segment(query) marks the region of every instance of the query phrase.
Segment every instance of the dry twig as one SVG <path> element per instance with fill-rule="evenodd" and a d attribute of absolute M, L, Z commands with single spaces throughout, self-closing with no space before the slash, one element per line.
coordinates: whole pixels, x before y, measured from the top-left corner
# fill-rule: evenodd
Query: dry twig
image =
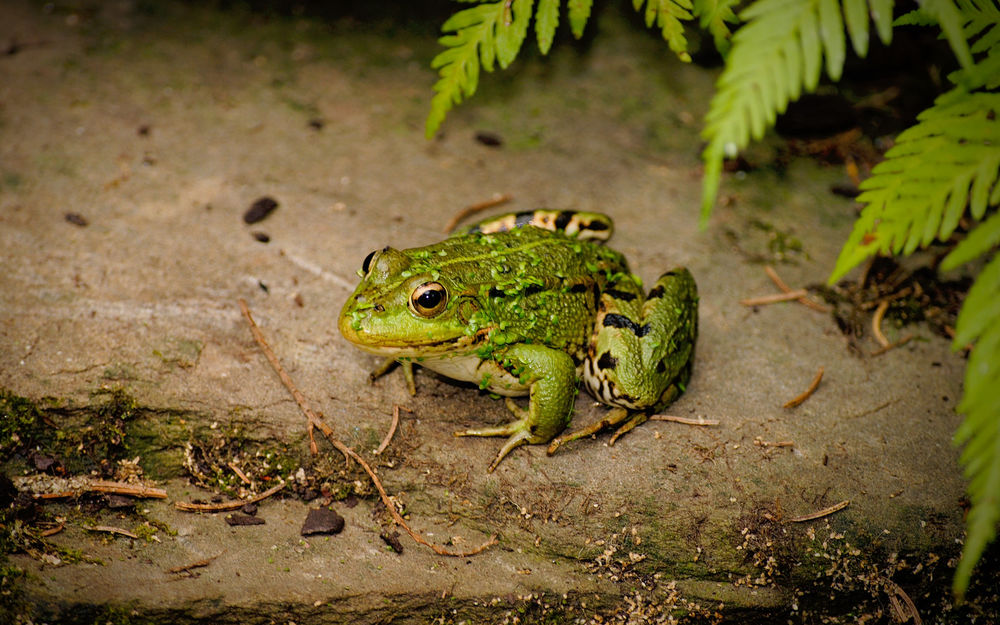
<path fill-rule="evenodd" d="M 125 529 L 111 526 L 98 525 L 84 528 L 89 531 L 110 533 L 125 536 L 134 539 L 138 539 L 137 535 Z"/>
<path fill-rule="evenodd" d="M 876 310 L 873 316 L 872 323 L 872 328 L 873 334 L 876 339 L 883 348 L 888 348 L 891 343 L 885 336 L 882 331 L 881 326 L 882 320 L 889 306 L 889 300 L 887 299 L 881 301 Z"/>
<path fill-rule="evenodd" d="M 400 514 L 375 473 L 363 458 L 338 439 L 332 429 L 323 421 L 319 419 L 309 406 L 304 397 L 284 370 L 253 319 L 245 301 L 240 299 L 239 304 L 254 337 L 267 359 L 286 387 L 296 400 L 301 410 L 308 420 L 325 435 L 332 445 L 346 457 L 355 460 L 366 472 L 379 493 L 380 497 L 396 523 L 406 531 L 415 542 L 427 546 L 440 555 L 462 557 L 474 555 L 497 543 L 497 535 L 492 535 L 489 540 L 473 550 L 462 552 L 452 552 L 443 547 L 428 541 L 408 526 Z"/>
<path fill-rule="evenodd" d="M 287 482 L 282 482 L 262 493 L 248 499 L 219 503 L 212 503 L 206 504 L 183 502 L 175 502 L 175 507 L 180 510 L 194 512 L 217 512 L 234 510 L 238 509 L 247 504 L 258 502 L 271 496 L 284 488 Z"/>
<path fill-rule="evenodd" d="M 740 300 L 740 304 L 747 307 L 797 300 L 804 297 L 808 292 L 804 289 L 799 289 L 791 291 L 752 298 Z"/>
<path fill-rule="evenodd" d="M 806 390 L 798 396 L 787 402 L 782 406 L 785 408 L 794 408 L 801 404 L 813 394 L 818 387 L 822 379 L 824 372 L 824 368 L 820 367 L 816 375 Z"/>
<path fill-rule="evenodd" d="M 168 569 L 164 572 L 171 574 L 189 573 L 191 569 L 205 567 L 209 565 L 216 559 L 221 556 L 223 552 L 221 552 L 215 556 L 188 564 Z"/>
<path fill-rule="evenodd" d="M 801 522 L 810 521 L 830 515 L 845 508 L 850 504 L 850 500 L 845 500 L 826 508 L 825 508 L 816 512 L 787 519 L 788 522 Z"/>
<path fill-rule="evenodd" d="M 911 333 L 894 342 L 873 351 L 869 354 L 873 357 L 879 356 L 893 349 L 901 346 L 907 343 L 915 337 Z"/>
<path fill-rule="evenodd" d="M 719 420 L 713 419 L 705 419 L 701 417 L 692 418 L 670 415 L 658 415 L 650 415 L 648 420 L 674 422 L 688 425 L 701 426 L 713 426 L 719 424 Z"/>
<path fill-rule="evenodd" d="M 511 196 L 507 194 L 503 194 L 495 193 L 491 199 L 480 202 L 467 206 L 454 215 L 448 222 L 443 231 L 445 233 L 450 233 L 464 219 L 472 215 L 482 211 L 505 203 L 511 200 Z"/>
<path fill-rule="evenodd" d="M 766 273 L 779 289 L 786 294 L 794 291 L 782 280 L 773 267 L 768 265 L 764 267 Z M 797 301 L 814 310 L 825 313 L 831 311 L 830 307 L 818 303 L 804 296 L 796 299 Z"/>
<path fill-rule="evenodd" d="M 399 419 L 400 409 L 406 410 L 408 412 L 413 412 L 406 408 L 398 405 L 394 405 L 393 412 L 393 418 L 389 429 L 386 435 L 374 453 L 376 456 L 386 449 L 395 433 L 399 423 Z"/>
<path fill-rule="evenodd" d="M 167 492 L 162 489 L 133 484 L 100 480 L 93 480 L 88 483 L 87 488 L 90 491 L 123 495 L 141 498 L 154 498 L 163 499 L 167 498 Z"/>

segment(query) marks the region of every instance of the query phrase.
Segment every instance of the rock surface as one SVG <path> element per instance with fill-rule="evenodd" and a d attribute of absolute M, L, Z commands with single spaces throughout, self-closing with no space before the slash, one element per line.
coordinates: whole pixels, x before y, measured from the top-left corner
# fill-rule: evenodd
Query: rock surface
<path fill-rule="evenodd" d="M 505 622 L 571 618 L 663 619 L 674 609 L 694 617 L 762 620 L 886 612 L 896 583 L 925 615 L 947 613 L 947 589 L 962 530 L 963 485 L 952 444 L 964 362 L 943 339 L 918 326 L 917 339 L 877 357 L 853 355 L 831 317 L 792 303 L 746 309 L 738 300 L 776 290 L 747 250 L 768 253 L 754 223 L 797 237 L 805 250 L 777 268 L 792 286 L 824 282 L 855 215 L 853 203 L 828 192 L 842 171 L 796 160 L 781 175 L 766 169 L 727 182 L 724 202 L 705 231 L 698 230 L 700 125 L 716 73 L 674 61 L 662 42 L 641 36 L 610 11 L 587 47 L 559 46 L 547 60 L 527 51 L 511 72 L 483 76 L 479 95 L 452 113 L 439 136 L 427 142 L 422 133 L 432 85 L 433 36 L 309 17 L 265 17 L 185 6 L 150 15 L 127 3 L 82 11 L 15 1 L 0 6 L 0 42 L 22 45 L 0 61 L 0 381 L 12 393 L 84 413 L 101 387 L 124 387 L 141 408 L 148 474 L 162 479 L 169 499 L 140 503 L 144 516 L 172 528 L 151 542 L 92 534 L 74 524 L 52 539 L 104 562 L 54 567 L 19 554 L 11 559 L 32 573 L 26 592 L 39 620 L 87 623 L 117 607 L 162 622 Z M 452 430 L 506 420 L 504 405 L 481 393 L 418 372 L 418 395 L 410 398 L 398 373 L 368 384 L 376 359 L 355 350 L 337 334 L 335 320 L 365 254 L 380 246 L 412 247 L 438 240 L 451 215 L 498 192 L 514 199 L 500 211 L 545 207 L 605 211 L 616 220 L 615 245 L 647 282 L 677 263 L 689 266 L 699 282 L 701 331 L 693 380 L 671 414 L 719 420 L 713 428 L 650 421 L 608 448 L 608 434 L 568 445 L 550 458 L 541 447 L 519 449 L 488 475 L 499 440 L 453 439 Z M 305 420 L 258 350 L 239 312 L 242 297 L 296 382 L 345 442 L 368 457 L 386 432 L 395 403 L 410 409 L 378 470 L 389 492 L 404 505 L 412 525 L 433 540 L 466 549 L 498 533 L 499 544 L 472 558 L 443 558 L 401 536 L 406 551 L 397 555 L 382 541 L 371 489 L 356 507 L 336 506 L 347 526 L 337 537 L 300 537 L 309 503 L 276 497 L 259 503 L 265 526 L 228 527 L 223 515 L 180 513 L 172 503 L 211 496 L 181 480 L 179 427 L 244 424 L 258 441 L 278 441 L 308 458 Z M 279 207 L 251 228 L 242 216 L 261 197 L 275 198 Z M 804 390 L 821 366 L 826 372 L 815 394 L 794 410 L 781 406 Z M 581 394 L 574 425 L 599 419 L 604 410 Z M 814 522 L 784 522 L 843 501 L 847 508 Z M 169 570 L 209 559 L 210 564 L 180 574 Z M 477 132 L 502 138 L 501 146 L 476 140 Z M 320 442 L 339 471 L 340 455 Z"/>

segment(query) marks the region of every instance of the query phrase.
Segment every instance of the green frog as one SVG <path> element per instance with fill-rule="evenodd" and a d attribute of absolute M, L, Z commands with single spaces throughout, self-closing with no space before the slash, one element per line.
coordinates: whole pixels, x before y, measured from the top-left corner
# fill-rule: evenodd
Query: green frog
<path fill-rule="evenodd" d="M 410 393 L 414 393 L 412 365 L 417 364 L 450 378 L 470 382 L 491 393 L 504 396 L 515 420 L 503 425 L 455 432 L 456 436 L 508 436 L 488 470 L 492 472 L 509 452 L 522 444 L 549 444 L 550 455 L 563 443 L 587 436 L 609 426 L 620 426 L 611 441 L 645 421 L 648 415 L 674 401 L 684 391 L 691 374 L 698 322 L 696 281 L 683 266 L 664 273 L 647 294 L 621 254 L 601 244 L 613 233 L 612 220 L 604 214 L 569 211 L 539 210 L 500 215 L 466 228 L 436 244 L 404 251 L 386 247 L 368 254 L 359 272 L 361 282 L 340 313 L 339 329 L 348 340 L 367 352 L 388 357 L 384 365 L 371 375 L 373 380 L 398 361 L 402 366 Z M 580 379 L 595 399 L 613 408 L 606 417 L 591 426 L 557 438 L 569 424 Z M 526 410 L 510 398 L 528 395 Z"/>

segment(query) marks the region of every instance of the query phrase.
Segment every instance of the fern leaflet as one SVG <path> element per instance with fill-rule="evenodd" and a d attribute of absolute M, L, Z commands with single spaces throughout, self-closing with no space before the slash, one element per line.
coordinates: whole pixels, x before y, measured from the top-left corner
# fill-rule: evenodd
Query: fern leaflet
<path fill-rule="evenodd" d="M 759 0 L 743 11 L 739 17 L 748 23 L 733 36 L 733 46 L 706 119 L 703 135 L 709 142 L 702 156 L 706 164 L 703 182 L 702 223 L 706 220 L 714 203 L 720 181 L 723 158 L 733 156 L 752 139 L 759 139 L 791 101 L 797 99 L 803 91 L 813 91 L 819 81 L 824 55 L 827 74 L 834 80 L 840 77 L 845 57 L 845 20 L 856 51 L 866 50 L 868 32 L 863 0 L 844 0 L 844 9 L 838 0 Z M 884 42 L 891 37 L 891 0 L 869 0 L 867 6 Z"/>
<path fill-rule="evenodd" d="M 559 18 L 560 0 L 539 0 L 538 6 L 536 10 L 535 24 L 535 28 L 538 45 L 540 51 L 543 55 L 547 54 L 551 47 L 554 38 L 554 34 L 558 26 Z"/>
<path fill-rule="evenodd" d="M 591 14 L 592 0 L 568 0 L 567 6 L 569 23 L 573 34 L 576 39 L 581 39 L 584 28 Z"/>
<path fill-rule="evenodd" d="M 698 17 L 700 26 L 710 32 L 713 37 L 714 45 L 719 52 L 724 55 L 729 51 L 731 33 L 726 23 L 736 23 L 738 20 L 732 8 L 740 0 L 695 0 L 693 7 L 693 14 Z"/>
<path fill-rule="evenodd" d="M 458 12 L 446 21 L 442 27 L 442 32 L 449 33 L 439 38 L 439 43 L 447 48 L 432 60 L 431 67 L 439 70 L 439 79 L 434 86 L 435 93 L 425 127 L 425 134 L 429 139 L 437 131 L 447 112 L 456 104 L 473 95 L 477 87 L 480 67 L 488 72 L 492 71 L 496 61 L 503 69 L 515 58 L 525 37 L 532 12 L 533 0 L 515 0 L 511 3 L 501 0 L 497 2 L 480 4 Z"/>
<path fill-rule="evenodd" d="M 661 29 L 662 36 L 670 48 L 682 61 L 689 62 L 691 58 L 687 51 L 687 42 L 684 32 L 684 27 L 681 20 L 691 20 L 691 0 L 633 0 L 633 5 L 636 11 L 641 10 L 642 6 L 646 5 L 644 17 L 647 28 L 655 24 Z"/>
<path fill-rule="evenodd" d="M 868 256 L 878 253 L 910 253 L 920 246 L 926 246 L 936 238 L 945 240 L 953 233 L 968 203 L 971 215 L 977 219 L 982 218 L 988 205 L 997 199 L 1000 160 L 1000 93 L 970 93 L 957 89 L 938 98 L 935 105 L 918 115 L 918 123 L 898 136 L 896 145 L 886 153 L 886 160 L 875 167 L 872 176 L 861 184 L 863 192 L 857 199 L 866 205 L 839 257 L 830 280 L 835 281 Z"/>
<path fill-rule="evenodd" d="M 1000 256 L 995 256 L 980 273 L 968 294 L 958 318 L 954 346 L 959 347 L 975 341 L 966 369 L 964 396 L 958 408 L 966 417 L 954 436 L 956 444 L 966 444 L 960 459 L 967 480 L 969 497 L 972 505 L 966 520 L 967 537 L 953 581 L 954 594 L 961 599 L 968 586 L 974 568 L 989 542 L 995 538 L 1000 520 L 1000 390 L 1000 331 Z M 976 230 L 995 220 L 996 215 Z"/>

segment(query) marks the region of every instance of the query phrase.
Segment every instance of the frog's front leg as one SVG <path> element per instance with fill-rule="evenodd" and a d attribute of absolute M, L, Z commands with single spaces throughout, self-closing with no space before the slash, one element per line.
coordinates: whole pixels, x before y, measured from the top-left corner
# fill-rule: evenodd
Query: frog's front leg
<path fill-rule="evenodd" d="M 524 410 L 508 399 L 507 406 L 517 419 L 501 426 L 455 432 L 455 436 L 505 436 L 509 437 L 486 471 L 492 472 L 503 458 L 513 449 L 524 444 L 543 444 L 549 442 L 566 427 L 570 420 L 577 387 L 575 366 L 572 359 L 567 353 L 537 344 L 516 344 L 494 355 L 495 360 L 530 388 L 528 409 Z"/>
<path fill-rule="evenodd" d="M 402 370 L 407 389 L 411 396 L 416 396 L 416 390 L 412 362 L 409 360 L 399 360 L 391 357 L 386 359 L 374 370 L 369 375 L 370 381 L 373 383 L 380 377 L 388 373 L 393 367 L 398 362 Z"/>

